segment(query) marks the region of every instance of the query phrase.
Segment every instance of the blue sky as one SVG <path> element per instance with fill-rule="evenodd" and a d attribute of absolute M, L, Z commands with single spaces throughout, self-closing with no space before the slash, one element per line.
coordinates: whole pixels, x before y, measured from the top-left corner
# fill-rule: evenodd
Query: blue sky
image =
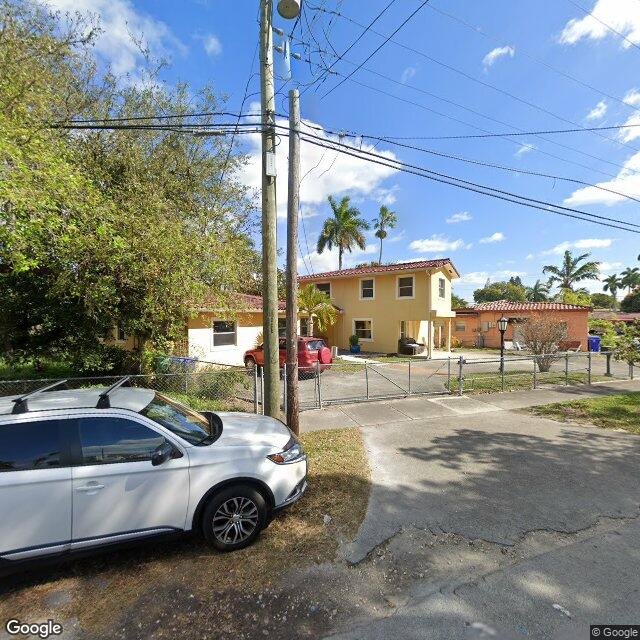
<path fill-rule="evenodd" d="M 395 96 L 388 96 L 348 81 L 324 98 L 324 93 L 339 81 L 334 76 L 304 92 L 301 104 L 303 118 L 326 128 L 379 136 L 447 136 L 551 129 L 640 123 L 640 49 L 630 43 L 640 44 L 640 0 L 578 0 L 601 21 L 585 15 L 571 0 L 548 2 L 489 0 L 485 2 L 431 0 L 394 38 L 414 52 L 390 42 L 364 66 L 394 81 L 361 69 L 352 78 Z M 384 247 L 384 261 L 392 262 L 449 255 L 464 276 L 454 290 L 467 299 L 488 277 L 495 281 L 519 274 L 526 284 L 540 278 L 543 264 L 558 263 L 564 248 L 593 254 L 606 274 L 637 264 L 640 242 L 635 234 L 537 211 L 394 171 L 303 144 L 302 174 L 309 172 L 302 184 L 302 207 L 307 243 L 302 236 L 300 272 L 329 270 L 338 263 L 335 254 L 315 255 L 314 247 L 323 218 L 327 213 L 326 195 L 350 195 L 367 219 L 373 220 L 381 204 L 387 204 L 400 218 Z M 144 35 L 152 54 L 170 57 L 173 65 L 163 73 L 165 82 L 188 81 L 195 88 L 210 82 L 227 97 L 230 110 L 239 110 L 257 41 L 258 1 L 188 0 L 52 0 L 48 3 L 63 10 L 88 10 L 100 15 L 104 32 L 98 43 L 99 56 L 118 71 L 137 76 L 142 62 L 129 34 Z M 600 184 L 640 199 L 640 127 L 599 132 L 520 137 L 511 142 L 501 138 L 405 141 L 434 151 Z M 638 203 L 601 191 L 561 181 L 467 164 L 379 142 L 374 151 L 458 177 L 598 214 L 640 223 Z M 336 10 L 366 25 L 389 0 L 312 0 L 294 34 L 313 48 L 342 53 L 362 31 L 347 19 L 320 12 L 315 7 Z M 278 81 L 277 111 L 285 111 L 287 89 L 314 81 L 321 67 L 293 60 L 291 82 Z M 421 0 L 396 0 L 373 28 L 388 36 L 421 4 Z M 333 68 L 344 75 L 365 59 L 383 40 L 371 31 Z M 285 211 L 287 143 L 283 139 L 278 159 L 278 194 L 280 215 Z M 244 137 L 244 149 L 254 155 L 244 177 L 251 186 L 259 184 L 258 139 Z M 348 256 L 347 265 L 377 258 L 377 241 L 370 232 L 367 251 Z M 292 48 L 317 65 L 323 64 L 320 54 L 294 42 Z M 256 74 L 250 80 L 250 95 L 260 90 Z M 276 17 L 276 24 L 289 32 L 294 25 Z M 279 243 L 285 245 L 284 226 L 280 219 Z M 626 40 L 607 29 L 603 22 L 626 36 Z M 245 111 L 259 98 L 255 95 L 249 97 Z M 599 282 L 588 287 L 600 291 Z M 447 69 L 433 59 L 458 70 Z"/>

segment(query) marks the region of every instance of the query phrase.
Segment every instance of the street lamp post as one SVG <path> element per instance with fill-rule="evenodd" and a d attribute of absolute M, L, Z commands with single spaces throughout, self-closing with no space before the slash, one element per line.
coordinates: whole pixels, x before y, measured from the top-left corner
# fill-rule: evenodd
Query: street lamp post
<path fill-rule="evenodd" d="M 500 345 L 500 370 L 501 374 L 504 373 L 504 336 L 507 329 L 508 323 L 508 319 L 503 316 L 497 322 L 500 333 L 501 338 Z"/>

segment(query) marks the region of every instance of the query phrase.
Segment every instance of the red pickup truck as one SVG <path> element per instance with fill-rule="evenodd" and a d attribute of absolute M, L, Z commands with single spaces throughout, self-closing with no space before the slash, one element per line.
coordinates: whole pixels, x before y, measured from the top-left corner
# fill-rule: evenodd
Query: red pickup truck
<path fill-rule="evenodd" d="M 300 370 L 309 369 L 314 369 L 319 361 L 321 371 L 325 370 L 332 362 L 331 350 L 326 345 L 323 339 L 314 337 L 299 337 L 298 342 L 298 365 Z M 264 365 L 264 355 L 263 346 L 261 345 L 244 353 L 244 363 L 246 368 L 261 367 Z M 286 360 L 286 339 L 280 339 L 279 344 L 279 357 L 280 367 L 284 367 Z"/>

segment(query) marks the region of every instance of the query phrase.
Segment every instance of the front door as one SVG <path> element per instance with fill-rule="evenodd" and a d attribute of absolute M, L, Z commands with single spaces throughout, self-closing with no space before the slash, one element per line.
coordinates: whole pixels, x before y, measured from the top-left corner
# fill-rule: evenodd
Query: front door
<path fill-rule="evenodd" d="M 184 529 L 189 497 L 188 456 L 169 460 L 158 466 L 151 466 L 151 455 L 166 440 L 165 436 L 141 422 L 119 417 L 96 416 L 78 419 L 78 425 L 82 464 L 73 468 L 73 548 L 81 548 L 105 541 L 104 538 L 127 539 L 150 533 Z"/>
<path fill-rule="evenodd" d="M 0 557 L 12 560 L 24 559 L 44 554 L 65 551 L 70 546 L 72 516 L 71 469 L 69 465 L 69 457 L 63 431 L 65 422 L 60 420 L 34 420 L 11 422 L 0 425 L 0 527 Z"/>

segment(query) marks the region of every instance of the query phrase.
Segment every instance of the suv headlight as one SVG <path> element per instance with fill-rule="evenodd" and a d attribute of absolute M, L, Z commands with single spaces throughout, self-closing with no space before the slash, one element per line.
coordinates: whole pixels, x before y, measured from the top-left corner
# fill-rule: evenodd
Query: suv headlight
<path fill-rule="evenodd" d="M 277 464 L 291 464 L 305 459 L 306 457 L 304 450 L 302 446 L 295 436 L 292 436 L 286 445 L 283 451 L 273 454 L 267 456 L 271 461 Z"/>

